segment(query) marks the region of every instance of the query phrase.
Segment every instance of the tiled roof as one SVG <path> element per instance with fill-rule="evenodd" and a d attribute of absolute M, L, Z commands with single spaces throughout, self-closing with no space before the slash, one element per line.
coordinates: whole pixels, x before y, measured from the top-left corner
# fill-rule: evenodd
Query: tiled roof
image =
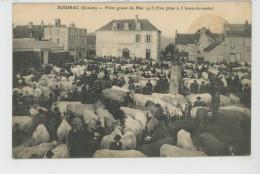
<path fill-rule="evenodd" d="M 13 49 L 22 49 L 20 50 L 25 49 L 54 49 L 63 48 L 59 46 L 52 41 L 36 41 L 20 40 L 14 40 L 13 43 Z"/>
<path fill-rule="evenodd" d="M 242 37 L 251 37 L 251 31 L 252 29 L 251 24 L 232 24 L 226 23 L 225 25 L 224 23 L 225 36 Z"/>
<path fill-rule="evenodd" d="M 196 43 L 199 39 L 200 38 L 200 34 L 196 34 L 198 33 L 194 34 L 177 34 L 177 37 L 175 39 L 175 44 L 187 45 L 190 44 L 196 44 Z"/>
<path fill-rule="evenodd" d="M 200 31 L 202 29 L 198 29 L 195 34 L 177 34 L 177 37 L 175 39 L 175 44 L 187 45 L 190 44 L 195 44 L 199 41 L 200 37 Z M 222 34 L 217 33 L 213 33 L 208 29 L 206 29 L 206 35 L 207 35 L 213 39 L 216 40 L 218 40 Z"/>
<path fill-rule="evenodd" d="M 30 29 L 28 25 L 18 25 L 20 26 L 16 26 L 13 30 L 13 37 L 16 38 L 37 38 L 39 39 L 43 37 L 43 31 L 44 31 L 42 26 L 40 25 L 33 25 L 31 29 Z M 32 36 L 29 34 L 32 33 Z"/>
<path fill-rule="evenodd" d="M 210 52 L 208 51 L 210 51 L 222 43 L 224 40 L 220 41 L 218 41 L 214 42 L 204 49 L 204 51 Z"/>
<path fill-rule="evenodd" d="M 129 24 L 129 31 L 135 31 L 136 25 L 135 20 L 133 19 L 125 19 L 123 20 L 114 20 L 110 21 L 110 22 L 99 29 L 96 31 L 112 31 L 112 29 L 113 23 L 117 23 L 117 31 L 123 31 L 124 29 L 124 24 L 127 23 Z M 161 31 L 159 30 L 146 19 L 138 19 L 139 24 L 140 22 L 141 27 L 141 31 Z"/>

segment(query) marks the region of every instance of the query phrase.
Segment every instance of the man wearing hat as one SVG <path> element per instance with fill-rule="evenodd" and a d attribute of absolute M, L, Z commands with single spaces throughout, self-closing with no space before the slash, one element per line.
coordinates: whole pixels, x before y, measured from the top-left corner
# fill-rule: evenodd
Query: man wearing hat
<path fill-rule="evenodd" d="M 154 118 L 157 118 L 159 120 L 164 120 L 164 115 L 165 117 L 163 109 L 160 104 L 155 104 L 155 106 L 157 109 L 155 113 Z"/>
<path fill-rule="evenodd" d="M 198 90 L 199 85 L 198 84 L 196 80 L 195 79 L 193 84 L 192 82 L 190 89 L 191 89 L 190 92 L 191 93 L 195 93 L 196 94 Z"/>
<path fill-rule="evenodd" d="M 201 101 L 201 97 L 198 96 L 196 99 L 197 99 L 194 103 L 194 107 L 204 106 L 203 105 L 203 103 Z"/>
<path fill-rule="evenodd" d="M 127 107 L 129 104 L 133 102 L 133 100 L 130 95 L 130 92 L 127 92 L 125 97 L 124 98 L 123 106 Z"/>
<path fill-rule="evenodd" d="M 19 123 L 15 123 L 12 133 L 13 133 L 12 139 L 13 137 L 13 147 L 18 145 L 22 143 L 23 137 L 23 133 L 19 127 Z"/>
<path fill-rule="evenodd" d="M 149 79 L 147 84 L 146 85 L 145 90 L 146 88 L 146 93 L 149 94 L 153 93 L 152 92 L 153 86 L 151 83 L 151 80 Z"/>
<path fill-rule="evenodd" d="M 114 138 L 114 142 L 111 143 L 109 150 L 122 150 L 122 142 L 120 142 L 121 138 L 121 136 L 120 135 L 116 135 Z"/>
<path fill-rule="evenodd" d="M 206 89 L 205 82 L 203 80 L 202 83 L 200 87 L 200 93 L 204 93 L 208 91 Z"/>

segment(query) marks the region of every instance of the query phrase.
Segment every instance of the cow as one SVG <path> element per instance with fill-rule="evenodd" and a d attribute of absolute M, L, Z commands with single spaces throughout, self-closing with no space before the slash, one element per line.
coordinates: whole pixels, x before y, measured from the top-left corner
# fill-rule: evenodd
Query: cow
<path fill-rule="evenodd" d="M 149 157 L 159 157 L 160 155 L 160 149 L 162 145 L 167 144 L 173 144 L 173 142 L 172 138 L 168 138 L 164 139 L 161 139 L 153 143 L 147 144 L 142 145 L 139 150 L 144 154 Z"/>
<path fill-rule="evenodd" d="M 133 132 L 127 131 L 122 137 L 121 141 L 122 143 L 122 150 L 134 150 L 136 148 L 137 142 L 135 134 Z"/>
<path fill-rule="evenodd" d="M 160 151 L 160 156 L 163 157 L 202 157 L 207 156 L 206 154 L 200 151 L 193 151 L 180 148 L 179 147 L 167 144 L 165 144 L 161 146 Z"/>
<path fill-rule="evenodd" d="M 65 158 L 69 158 L 69 151 L 67 145 L 63 144 L 58 145 L 56 148 L 55 147 L 52 151 L 51 149 L 52 155 L 51 157 L 47 157 L 48 150 L 47 152 L 46 152 L 43 158 L 45 159 L 48 158 L 56 159 Z"/>
<path fill-rule="evenodd" d="M 197 149 L 197 148 L 193 143 L 192 138 L 191 140 L 191 135 L 190 133 L 185 131 L 186 130 L 181 129 L 177 134 L 177 147 L 179 147 L 187 150 L 196 151 Z"/>
<path fill-rule="evenodd" d="M 13 128 L 16 122 L 17 123 L 19 124 L 19 128 L 24 131 L 28 130 L 28 131 L 32 129 L 33 127 L 33 120 L 31 116 L 13 116 L 12 119 L 12 124 Z"/>
<path fill-rule="evenodd" d="M 54 142 L 48 143 L 42 143 L 38 145 L 30 147 L 29 147 L 25 149 L 18 155 L 18 159 L 22 159 L 39 158 L 43 158 L 45 153 L 50 150 L 54 149 L 57 145 L 57 143 L 55 140 Z"/>
<path fill-rule="evenodd" d="M 43 124 L 40 124 L 34 131 L 32 136 L 34 140 L 34 141 L 33 145 L 37 145 L 43 143 L 48 143 L 50 141 L 50 137 L 48 132 L 46 128 Z"/>
<path fill-rule="evenodd" d="M 103 149 L 105 150 L 100 150 L 96 151 L 94 155 L 93 154 L 93 158 L 140 158 L 147 157 L 144 154 L 138 151 L 134 150 L 111 150 Z"/>

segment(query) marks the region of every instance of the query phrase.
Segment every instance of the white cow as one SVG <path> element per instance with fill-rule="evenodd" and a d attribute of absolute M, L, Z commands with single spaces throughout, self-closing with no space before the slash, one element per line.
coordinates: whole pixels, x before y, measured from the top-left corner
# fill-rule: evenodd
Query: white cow
<path fill-rule="evenodd" d="M 197 148 L 193 143 L 192 138 L 191 140 L 191 135 L 188 131 L 187 133 L 184 129 L 181 129 L 177 134 L 177 146 L 184 149 L 194 151 L 198 150 L 197 149 Z"/>
<path fill-rule="evenodd" d="M 33 122 L 32 117 L 28 116 L 13 116 L 12 119 L 12 124 L 13 128 L 16 122 L 17 123 L 19 124 L 19 128 L 22 130 L 28 130 L 32 128 L 33 126 Z"/>
<path fill-rule="evenodd" d="M 172 145 L 166 144 L 165 144 L 161 146 L 160 151 L 160 156 L 163 157 L 200 157 L 207 156 L 206 154 L 200 151 L 193 151 L 180 148 Z"/>

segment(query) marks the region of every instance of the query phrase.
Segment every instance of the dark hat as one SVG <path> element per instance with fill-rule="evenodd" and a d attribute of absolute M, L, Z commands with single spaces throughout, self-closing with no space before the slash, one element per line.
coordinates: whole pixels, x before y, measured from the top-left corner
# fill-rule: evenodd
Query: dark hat
<path fill-rule="evenodd" d="M 97 120 L 96 125 L 101 125 L 101 123 L 102 122 L 98 121 Z"/>
<path fill-rule="evenodd" d="M 156 106 L 154 107 L 160 107 L 162 106 L 158 103 L 154 105 Z"/>
<path fill-rule="evenodd" d="M 59 109 L 60 108 L 56 107 L 55 106 L 54 111 L 58 111 Z"/>
<path fill-rule="evenodd" d="M 198 96 L 197 99 L 200 100 L 202 98 Z"/>
<path fill-rule="evenodd" d="M 38 113 L 43 113 L 43 110 L 41 109 L 37 110 L 40 112 Z"/>
<path fill-rule="evenodd" d="M 46 154 L 47 159 L 48 158 L 53 158 L 51 157 L 55 154 L 50 150 L 48 150 Z"/>
<path fill-rule="evenodd" d="M 114 138 L 114 140 L 118 141 L 122 138 L 121 137 L 120 135 L 116 135 Z"/>

